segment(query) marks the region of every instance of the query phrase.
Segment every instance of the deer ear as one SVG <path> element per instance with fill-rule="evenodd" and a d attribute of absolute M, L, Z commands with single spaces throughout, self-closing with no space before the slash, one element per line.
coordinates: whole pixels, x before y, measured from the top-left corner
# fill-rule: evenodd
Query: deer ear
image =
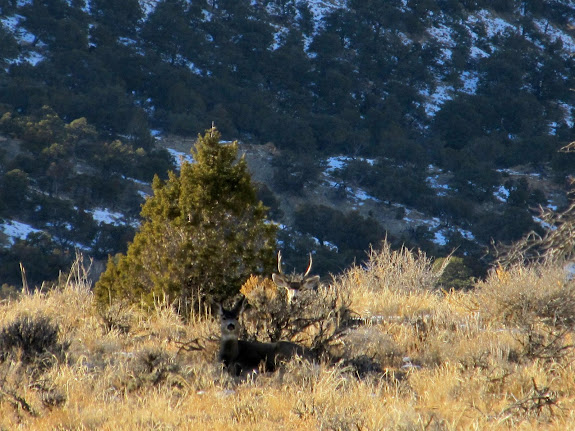
<path fill-rule="evenodd" d="M 277 286 L 280 287 L 287 288 L 289 287 L 289 283 L 288 282 L 283 275 L 275 273 L 272 274 L 272 279 Z"/>
<path fill-rule="evenodd" d="M 244 309 L 246 304 L 246 300 L 245 296 L 242 296 L 241 298 L 236 304 L 233 308 L 233 312 L 238 315 L 242 313 Z"/>
<path fill-rule="evenodd" d="M 317 274 L 316 276 L 312 276 L 305 279 L 302 284 L 302 288 L 307 289 L 311 289 L 315 287 L 319 284 L 320 278 Z"/>

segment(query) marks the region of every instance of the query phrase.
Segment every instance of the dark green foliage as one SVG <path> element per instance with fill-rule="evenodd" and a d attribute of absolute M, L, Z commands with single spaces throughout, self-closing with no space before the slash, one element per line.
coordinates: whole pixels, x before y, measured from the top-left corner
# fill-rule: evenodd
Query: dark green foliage
<path fill-rule="evenodd" d="M 554 156 L 557 149 L 575 138 L 562 106 L 574 105 L 574 62 L 552 31 L 541 30 L 536 23 L 548 22 L 549 30 L 567 28 L 572 9 L 568 2 L 471 0 L 347 1 L 346 7 L 324 14 L 321 23 L 315 23 L 308 3 L 300 1 L 200 0 L 160 0 L 147 17 L 139 1 L 94 0 L 90 2 L 57 0 L 26 2 L 0 1 L 2 17 L 21 16 L 20 27 L 34 36 L 33 42 L 20 45 L 7 26 L 0 26 L 0 59 L 6 59 L 0 69 L 0 112 L 21 113 L 21 120 L 2 121 L 2 130 L 24 139 L 23 147 L 31 152 L 10 160 L 0 175 L 19 169 L 31 184 L 54 197 L 78 197 L 80 209 L 117 202 L 120 209 L 133 212 L 140 203 L 133 189 L 118 177 L 122 175 L 148 181 L 157 173 L 162 177 L 170 165 L 167 156 L 155 150 L 150 126 L 169 132 L 194 135 L 206 124 L 215 120 L 223 134 L 261 143 L 272 141 L 277 147 L 297 155 L 278 163 L 274 183 L 276 190 L 300 193 L 318 178 L 317 160 L 326 155 L 351 153 L 382 158 L 373 169 L 352 169 L 342 177 L 341 196 L 345 197 L 346 185 L 357 185 L 383 201 L 402 203 L 428 213 L 449 215 L 450 222 L 473 222 L 480 205 L 493 203 L 491 196 L 498 179 L 494 167 L 552 162 L 558 178 L 573 171 L 572 163 Z M 425 186 L 425 166 L 431 162 L 455 173 L 448 208 Z M 490 38 L 484 20 L 469 19 L 480 10 L 489 10 L 517 26 L 518 31 L 501 32 Z M 444 103 L 433 117 L 424 113 L 425 96 L 442 84 L 453 86 L 452 100 Z M 21 181 L 18 189 L 26 198 L 19 201 L 4 196 L 0 209 L 31 213 L 30 187 L 24 191 Z M 449 26 L 453 42 L 449 57 L 426 29 Z M 77 160 L 94 162 L 105 181 L 98 181 L 89 171 L 75 176 L 72 167 Z M 461 91 L 465 72 L 479 78 L 476 92 Z M 69 126 L 85 117 L 84 136 L 72 139 Z M 37 65 L 24 60 L 31 51 L 44 57 Z M 113 250 L 107 238 L 100 240 L 98 254 Z M 500 235 L 481 223 L 482 238 Z M 516 195 L 520 205 L 543 200 L 541 196 L 526 200 Z M 488 55 L 473 55 L 473 46 L 483 49 Z M 105 136 L 96 137 L 94 126 Z"/>
<path fill-rule="evenodd" d="M 467 290 L 473 287 L 475 282 L 472 269 L 467 266 L 463 258 L 453 256 L 449 258 L 449 262 L 444 269 L 440 278 L 438 281 L 438 285 L 443 289 L 449 290 L 450 289 L 456 289 L 458 290 L 463 289 Z M 444 258 L 439 258 L 434 263 L 434 268 L 441 268 L 444 263 Z"/>
<path fill-rule="evenodd" d="M 200 48 L 192 42 L 200 42 L 197 40 L 193 40 L 194 30 L 189 20 L 186 2 L 182 0 L 165 0 L 159 2 L 154 10 L 147 19 L 142 29 L 142 36 L 151 49 L 151 54 L 159 53 L 162 60 L 166 61 L 171 65 L 179 65 L 183 63 L 190 48 Z"/>
<path fill-rule="evenodd" d="M 505 183 L 505 187 L 509 190 L 509 195 L 506 201 L 511 205 L 517 207 L 530 207 L 534 208 L 546 204 L 546 198 L 542 191 L 537 189 L 533 190 L 530 189 L 527 179 L 522 177 L 518 180 L 509 180 Z"/>
<path fill-rule="evenodd" d="M 425 169 L 421 166 L 414 165 L 398 166 L 385 159 L 379 159 L 374 167 L 366 172 L 366 190 L 370 192 L 375 197 L 382 200 L 390 202 L 394 201 L 416 207 L 422 205 L 424 198 L 432 193 L 425 180 Z M 383 177 L 383 181 L 377 180 Z"/>
<path fill-rule="evenodd" d="M 30 233 L 25 240 L 17 240 L 10 249 L 0 249 L 0 274 L 2 274 L 2 282 L 17 286 L 22 286 L 21 264 L 25 268 L 27 282 L 30 287 L 40 286 L 44 281 L 55 280 L 60 271 L 64 271 L 68 268 L 73 258 L 73 254 L 69 250 L 54 242 L 50 236 L 44 233 Z"/>
<path fill-rule="evenodd" d="M 153 169 L 159 168 L 161 172 L 171 165 L 168 164 L 169 156 L 165 151 L 154 150 L 150 152 L 150 157 L 144 148 L 135 146 L 133 144 L 143 144 L 145 148 L 151 148 L 151 143 L 135 128 L 126 143 L 117 139 L 110 142 L 100 140 L 94 127 L 83 117 L 67 123 L 50 107 L 44 106 L 36 114 L 28 116 L 19 116 L 8 113 L 3 116 L 0 125 L 6 131 L 18 136 L 22 141 L 22 148 L 35 155 L 34 172 L 24 168 L 26 172 L 40 175 L 40 180 L 47 182 L 54 193 L 58 192 L 58 187 L 63 186 L 73 173 L 72 163 L 78 159 L 84 160 L 100 170 L 103 175 L 120 174 L 149 179 L 156 173 Z M 25 153 L 19 157 L 26 157 Z"/>
<path fill-rule="evenodd" d="M 112 0 L 91 0 L 90 10 L 94 11 L 94 16 L 97 20 L 100 26 L 105 26 L 106 31 L 110 31 L 113 35 L 117 36 L 132 37 L 136 35 L 137 26 L 142 18 L 143 14 L 138 0 L 126 0 L 119 2 Z"/>
<path fill-rule="evenodd" d="M 133 238 L 136 230 L 130 226 L 116 226 L 108 224 L 100 224 L 96 234 L 92 242 L 92 250 L 93 254 L 96 259 L 104 259 L 118 252 L 125 253 L 130 242 Z"/>
<path fill-rule="evenodd" d="M 0 63 L 5 67 L 7 60 L 17 57 L 18 53 L 18 45 L 13 35 L 7 30 L 6 30 L 3 25 L 0 29 Z"/>
<path fill-rule="evenodd" d="M 273 162 L 275 169 L 273 179 L 274 186 L 281 191 L 296 194 L 300 194 L 306 185 L 316 180 L 321 172 L 321 167 L 318 160 L 306 154 L 299 156 L 293 153 L 289 153 L 279 158 L 275 158 Z"/>
<path fill-rule="evenodd" d="M 499 183 L 500 178 L 499 174 L 484 164 L 476 160 L 471 159 L 463 162 L 455 172 L 450 185 L 457 191 L 459 196 L 463 198 L 470 199 L 473 203 L 488 201 L 493 199 L 493 193 L 494 189 Z"/>
<path fill-rule="evenodd" d="M 1 126 L 4 131 L 19 138 L 11 144 L 20 151 L 7 158 L 5 172 L 0 178 L 0 208 L 4 217 L 11 218 L 27 223 L 47 233 L 33 233 L 25 240 L 19 240 L 9 249 L 1 250 L 0 265 L 4 282 L 21 286 L 20 262 L 25 267 L 28 284 L 32 287 L 56 278 L 59 272 L 71 263 L 74 248 L 81 244 L 87 247 L 93 245 L 96 254 L 122 251 L 133 235 L 130 228 L 118 227 L 112 237 L 107 237 L 105 227 L 96 237 L 98 226 L 91 214 L 85 210 L 96 206 L 115 207 L 139 207 L 141 199 L 137 194 L 133 183 L 123 180 L 118 176 L 99 177 L 95 175 L 76 174 L 76 161 L 88 167 L 88 173 L 94 170 L 90 163 L 99 158 L 106 158 L 107 166 L 101 168 L 108 173 L 116 172 L 131 155 L 133 163 L 126 167 L 125 173 L 140 177 L 151 177 L 149 169 L 140 162 L 143 157 L 142 150 L 133 151 L 131 147 L 115 142 L 111 144 L 101 142 L 94 128 L 83 117 L 67 123 L 49 107 L 44 107 L 31 116 L 18 116 L 8 112 L 2 117 Z M 138 212 L 125 208 L 126 216 L 135 216 Z M 114 145 L 127 151 L 113 153 Z M 151 166 L 161 166 L 162 155 Z M 151 163 L 153 159 L 146 158 L 146 163 Z"/>
<path fill-rule="evenodd" d="M 10 358 L 20 360 L 24 365 L 34 364 L 38 370 L 42 371 L 49 367 L 54 361 L 63 361 L 69 345 L 60 341 L 59 336 L 59 326 L 51 321 L 48 317 L 42 316 L 29 316 L 26 315 L 18 317 L 15 321 L 0 330 L 0 363 L 5 361 Z"/>
<path fill-rule="evenodd" d="M 302 206 L 296 211 L 295 218 L 294 227 L 317 238 L 322 246 L 326 241 L 335 244 L 342 252 L 351 251 L 358 253 L 368 249 L 371 245 L 375 246 L 381 242 L 385 236 L 385 232 L 378 222 L 372 218 L 365 218 L 355 211 L 344 213 L 338 210 L 322 205 L 316 205 L 310 204 Z"/>
<path fill-rule="evenodd" d="M 283 212 L 280 207 L 280 203 L 278 199 L 274 193 L 270 189 L 266 184 L 256 184 L 257 192 L 257 199 L 261 201 L 268 209 L 268 215 L 271 220 L 281 220 L 283 216 Z"/>
<path fill-rule="evenodd" d="M 29 175 L 19 169 L 15 169 L 7 172 L 0 178 L 0 208 L 6 208 L 11 211 L 25 208 L 28 195 L 28 189 L 30 184 Z"/>
<path fill-rule="evenodd" d="M 474 227 L 474 232 L 479 240 L 487 244 L 494 238 L 502 242 L 510 243 L 518 240 L 529 231 L 540 231 L 541 229 L 534 221 L 530 210 L 517 207 L 508 207 L 500 214 L 486 214 L 478 221 Z"/>
<path fill-rule="evenodd" d="M 355 261 L 357 257 L 356 252 L 346 248 L 338 249 L 332 244 L 327 243 L 323 246 L 319 245 L 316 239 L 310 235 L 301 232 L 292 228 L 288 229 L 283 228 L 278 234 L 278 241 L 282 246 L 282 254 L 294 269 L 297 268 L 301 270 L 305 269 L 309 262 L 309 254 L 311 251 L 314 255 L 313 262 L 313 272 L 319 274 L 336 274 L 341 272 Z M 364 255 L 363 249 L 360 254 L 362 258 Z"/>
<path fill-rule="evenodd" d="M 25 5 L 20 9 L 20 13 L 25 17 L 24 25 L 26 29 L 37 37 L 36 44 L 39 40 L 48 45 L 55 51 L 65 51 L 70 50 L 85 49 L 87 45 L 88 35 L 88 31 L 85 19 L 85 15 L 80 9 L 71 7 L 65 0 L 55 0 L 50 2 L 31 2 Z"/>
<path fill-rule="evenodd" d="M 109 259 L 107 269 L 95 287 L 95 294 L 99 305 L 104 307 L 120 299 L 152 306 L 155 298 L 165 297 L 171 302 L 177 301 L 180 312 L 185 315 L 206 299 L 220 299 L 235 294 L 251 273 L 265 273 L 273 267 L 275 243 L 275 226 L 266 222 L 265 209 L 257 199 L 244 158 L 237 160 L 237 143 L 221 144 L 219 131 L 213 128 L 199 138 L 192 152 L 195 163 L 184 163 L 179 176 L 171 172 L 166 182 L 156 177 L 153 183 L 154 195 L 147 200 L 142 209 L 143 224 L 126 253 Z"/>

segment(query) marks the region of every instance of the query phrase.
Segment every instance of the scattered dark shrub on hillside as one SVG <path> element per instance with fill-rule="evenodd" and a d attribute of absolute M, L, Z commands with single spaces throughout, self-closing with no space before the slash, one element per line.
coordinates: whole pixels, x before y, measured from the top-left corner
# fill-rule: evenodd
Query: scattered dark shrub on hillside
<path fill-rule="evenodd" d="M 38 370 L 42 371 L 50 367 L 54 361 L 62 361 L 69 346 L 69 343 L 63 343 L 59 341 L 59 326 L 53 323 L 48 317 L 42 316 L 21 316 L 13 322 L 2 329 L 0 333 L 0 363 L 5 361 L 10 357 L 19 359 L 24 365 L 34 364 Z"/>
<path fill-rule="evenodd" d="M 273 177 L 273 183 L 276 189 L 281 192 L 290 193 L 296 195 L 302 194 L 305 186 L 318 180 L 322 168 L 317 159 L 309 156 L 297 156 L 289 154 L 285 154 L 281 157 L 274 158 L 273 165 L 275 169 Z"/>
<path fill-rule="evenodd" d="M 385 236 L 385 232 L 379 223 L 372 217 L 362 217 L 358 211 L 343 212 L 324 205 L 304 204 L 297 208 L 295 215 L 294 227 L 300 231 L 307 233 L 317 238 L 322 245 L 327 242 L 335 244 L 340 251 L 350 250 L 356 252 L 365 250 L 382 241 Z"/>
<path fill-rule="evenodd" d="M 33 232 L 27 235 L 26 240 L 17 240 L 13 246 L 9 249 L 0 249 L 0 272 L 3 276 L 2 282 L 16 286 L 20 286 L 22 282 L 22 276 L 21 267 L 25 267 L 27 283 L 31 287 L 40 286 L 44 281 L 53 280 L 57 278 L 59 271 L 65 271 L 71 264 L 73 253 L 53 242 L 51 237 L 43 232 Z"/>

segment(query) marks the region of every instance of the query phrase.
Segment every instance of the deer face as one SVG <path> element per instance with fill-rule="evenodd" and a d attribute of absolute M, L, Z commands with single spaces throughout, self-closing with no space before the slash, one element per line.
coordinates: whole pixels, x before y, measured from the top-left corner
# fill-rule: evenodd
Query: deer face
<path fill-rule="evenodd" d="M 320 276 L 309 276 L 312 265 L 312 254 L 309 255 L 309 265 L 304 274 L 295 273 L 291 274 L 283 274 L 281 266 L 281 252 L 278 252 L 278 273 L 272 274 L 272 278 L 276 285 L 281 288 L 286 288 L 288 303 L 291 303 L 292 301 L 302 290 L 315 289 L 319 284 Z"/>
<path fill-rule="evenodd" d="M 243 298 L 230 310 L 225 309 L 220 303 L 219 306 L 219 310 L 220 322 L 222 338 L 227 339 L 238 339 L 240 330 L 239 317 L 243 310 L 245 297 Z"/>

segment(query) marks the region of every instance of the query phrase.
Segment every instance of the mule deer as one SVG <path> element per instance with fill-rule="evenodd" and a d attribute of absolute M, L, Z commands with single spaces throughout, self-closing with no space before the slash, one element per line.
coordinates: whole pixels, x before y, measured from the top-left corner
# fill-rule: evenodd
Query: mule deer
<path fill-rule="evenodd" d="M 311 360 L 311 353 L 304 347 L 295 343 L 284 341 L 269 343 L 243 340 L 239 340 L 240 330 L 239 318 L 244 308 L 245 296 L 229 311 L 219 304 L 219 313 L 221 321 L 221 336 L 220 349 L 218 357 L 230 374 L 238 376 L 257 370 L 261 367 L 265 371 L 274 371 L 282 363 L 288 361 L 296 355 Z"/>
<path fill-rule="evenodd" d="M 309 289 L 317 289 L 320 280 L 320 276 L 309 276 L 312 265 L 312 253 L 309 254 L 309 264 L 304 274 L 294 273 L 288 275 L 282 272 L 281 259 L 281 250 L 278 253 L 278 273 L 273 273 L 272 278 L 276 285 L 287 290 L 287 297 L 288 303 L 292 302 L 293 298 L 297 296 L 301 291 Z"/>

